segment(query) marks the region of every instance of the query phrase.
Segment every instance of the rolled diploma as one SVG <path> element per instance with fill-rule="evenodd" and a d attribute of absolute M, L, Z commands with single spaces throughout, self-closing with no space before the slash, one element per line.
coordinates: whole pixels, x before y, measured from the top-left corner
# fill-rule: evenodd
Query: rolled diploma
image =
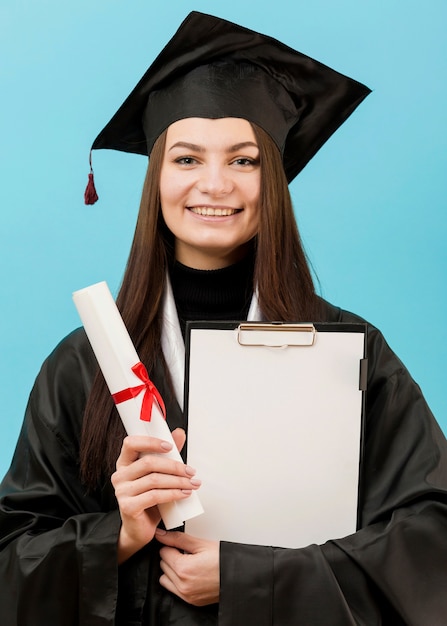
<path fill-rule="evenodd" d="M 131 369 L 140 360 L 106 282 L 101 282 L 72 293 L 73 299 L 91 345 L 111 394 L 140 385 L 141 381 Z M 164 456 L 183 462 L 167 424 L 155 399 L 152 406 L 151 422 L 140 420 L 140 415 L 144 392 L 141 392 L 137 397 L 120 403 L 116 406 L 127 433 L 131 435 L 147 435 L 172 442 L 173 448 Z M 182 525 L 185 521 L 204 512 L 197 493 L 193 491 L 187 499 L 176 502 L 160 504 L 159 510 L 165 526 L 168 530 Z"/>

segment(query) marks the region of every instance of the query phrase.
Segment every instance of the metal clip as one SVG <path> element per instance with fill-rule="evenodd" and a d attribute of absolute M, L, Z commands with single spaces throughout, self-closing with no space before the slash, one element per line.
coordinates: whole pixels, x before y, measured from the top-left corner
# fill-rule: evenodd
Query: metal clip
<path fill-rule="evenodd" d="M 242 346 L 285 348 L 289 346 L 294 346 L 309 347 L 313 346 L 316 340 L 316 330 L 313 324 L 291 323 L 274 322 L 272 323 L 241 323 L 237 329 L 237 337 L 238 343 Z"/>

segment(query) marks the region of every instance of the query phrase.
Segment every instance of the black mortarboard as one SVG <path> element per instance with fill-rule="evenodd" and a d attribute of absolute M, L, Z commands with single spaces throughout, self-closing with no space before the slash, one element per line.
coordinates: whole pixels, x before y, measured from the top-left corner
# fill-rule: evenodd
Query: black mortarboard
<path fill-rule="evenodd" d="M 92 149 L 112 149 L 145 155 L 149 154 L 157 137 L 173 122 L 188 117 L 240 117 L 257 124 L 269 133 L 282 152 L 285 171 L 289 182 L 298 174 L 324 143 L 370 92 L 368 88 L 272 38 L 219 18 L 197 12 L 191 12 L 125 101 L 92 144 Z"/>

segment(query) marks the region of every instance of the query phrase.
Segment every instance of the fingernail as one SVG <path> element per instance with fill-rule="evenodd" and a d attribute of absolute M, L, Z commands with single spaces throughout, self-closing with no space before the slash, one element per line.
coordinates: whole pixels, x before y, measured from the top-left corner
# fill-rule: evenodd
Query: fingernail
<path fill-rule="evenodd" d="M 156 530 L 156 534 L 161 535 L 166 535 L 167 533 L 167 531 L 161 528 L 157 528 Z"/>
<path fill-rule="evenodd" d="M 181 490 L 183 494 L 187 495 L 191 495 L 192 494 L 192 490 L 190 489 L 183 489 Z"/>
<path fill-rule="evenodd" d="M 200 486 L 202 481 L 199 479 L 195 478 L 191 478 L 190 481 L 191 484 L 195 486 Z"/>
<path fill-rule="evenodd" d="M 194 476 L 196 472 L 196 470 L 190 466 L 186 465 L 185 466 L 185 471 L 188 476 Z"/>
<path fill-rule="evenodd" d="M 170 442 L 166 441 L 162 441 L 160 445 L 160 447 L 164 450 L 168 451 L 172 449 L 172 445 Z"/>

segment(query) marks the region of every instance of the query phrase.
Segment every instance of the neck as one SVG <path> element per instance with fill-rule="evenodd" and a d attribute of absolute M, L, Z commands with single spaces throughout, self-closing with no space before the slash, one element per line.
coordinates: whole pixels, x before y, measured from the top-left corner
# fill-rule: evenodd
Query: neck
<path fill-rule="evenodd" d="M 175 246 L 175 259 L 183 265 L 190 268 L 200 270 L 216 270 L 231 266 L 239 262 L 247 256 L 253 248 L 251 241 L 232 250 L 223 253 L 212 249 L 208 250 L 204 248 L 199 250 L 187 248 L 180 242 L 176 239 Z"/>

